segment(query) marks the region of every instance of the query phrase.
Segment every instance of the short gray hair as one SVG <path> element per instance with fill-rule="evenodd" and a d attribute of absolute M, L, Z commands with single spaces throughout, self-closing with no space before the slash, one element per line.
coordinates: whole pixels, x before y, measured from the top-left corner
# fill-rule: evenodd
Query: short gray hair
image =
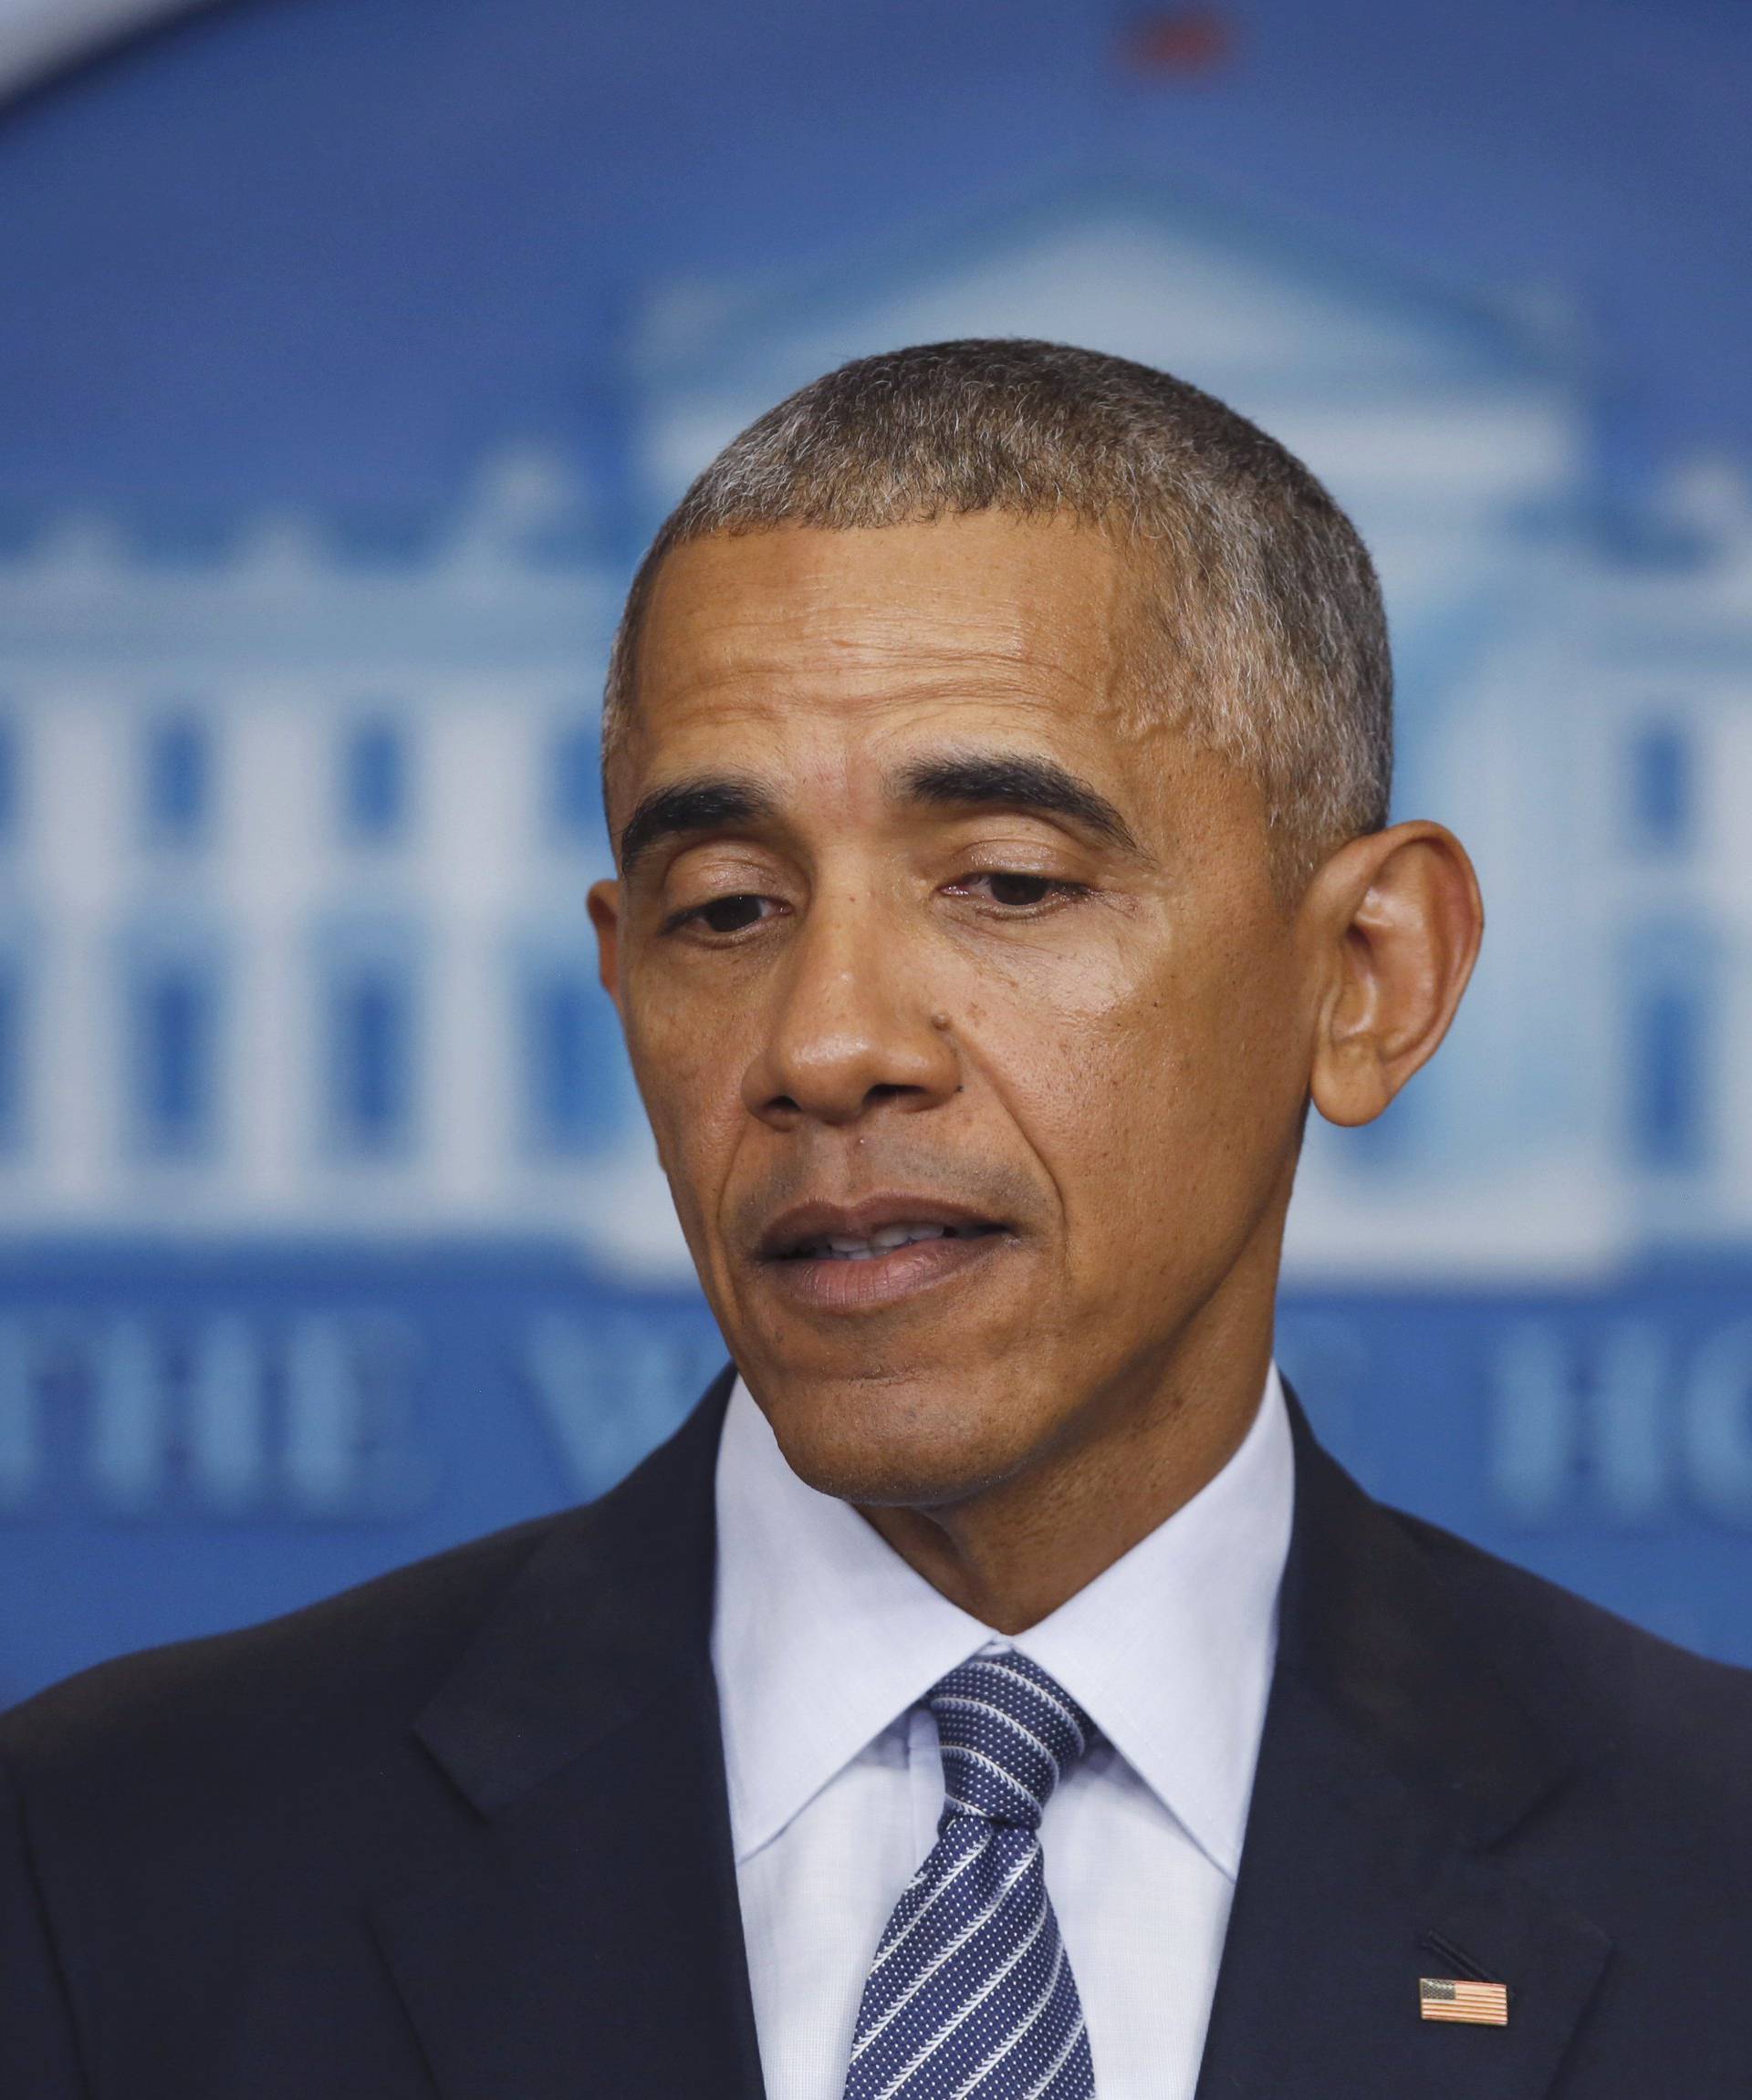
<path fill-rule="evenodd" d="M 1028 339 L 968 339 L 900 349 L 854 360 L 804 387 L 748 426 L 700 474 L 662 527 L 633 579 L 611 653 L 602 718 L 605 770 L 623 741 L 634 705 L 640 632 L 658 570 L 674 547 L 716 534 L 746 534 L 791 525 L 858 530 L 996 510 L 1026 516 L 1064 515 L 1118 534 L 1155 557 L 1146 590 L 1154 647 L 1140 671 L 1139 706 L 1170 715 L 1248 772 L 1260 786 L 1278 846 L 1304 869 L 1333 845 L 1386 824 L 1392 774 L 1392 669 L 1384 613 L 1373 565 L 1355 528 L 1314 475 L 1281 444 L 1212 396 L 1159 370 L 1100 352 Z"/>

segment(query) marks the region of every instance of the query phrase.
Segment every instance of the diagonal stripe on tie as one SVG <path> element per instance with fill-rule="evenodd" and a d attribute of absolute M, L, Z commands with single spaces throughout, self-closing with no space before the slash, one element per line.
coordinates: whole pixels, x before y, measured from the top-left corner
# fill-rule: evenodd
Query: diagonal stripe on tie
<path fill-rule="evenodd" d="M 990 1757 L 983 1751 L 966 1743 L 946 1743 L 942 1746 L 944 1761 L 952 1758 L 970 1761 L 1007 1786 L 1027 1804 L 1027 1813 L 1030 1810 L 1038 1816 L 1044 1809 L 1044 1802 L 1037 1793 L 1000 1762 Z"/>
<path fill-rule="evenodd" d="M 938 1694 L 933 1701 L 940 1715 L 944 1709 L 958 1709 L 989 1715 L 1018 1736 L 1038 1754 L 1043 1768 L 1056 1771 L 1057 1760 L 1050 1747 L 1028 1729 L 1024 1721 L 986 1700 L 970 1699 L 953 1694 Z"/>
<path fill-rule="evenodd" d="M 1087 1717 L 1047 1674 L 1017 1653 L 975 1658 L 945 1676 L 928 1696 L 944 1756 L 945 1804 L 933 1848 L 897 1905 L 871 1963 L 853 2041 L 844 2100 L 1094 2100 L 1093 2067 L 1080 2001 L 1046 1885 L 1038 1826 L 1051 1795 L 1094 1731 Z"/>

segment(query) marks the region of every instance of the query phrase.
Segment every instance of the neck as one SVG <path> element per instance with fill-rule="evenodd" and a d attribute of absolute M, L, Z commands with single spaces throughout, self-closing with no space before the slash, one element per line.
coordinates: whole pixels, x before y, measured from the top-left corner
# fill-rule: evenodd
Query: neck
<path fill-rule="evenodd" d="M 1262 1299 L 1257 1289 L 1218 1294 L 1174 1347 L 1170 1361 L 1138 1370 L 1118 1390 L 1095 1397 L 1064 1440 L 1012 1475 L 953 1505 L 870 1507 L 860 1512 L 882 1538 L 945 1597 L 996 1631 L 1013 1635 L 1038 1623 L 1138 1544 L 1214 1479 L 1240 1446 L 1257 1414 L 1271 1361 L 1274 1266 Z"/>

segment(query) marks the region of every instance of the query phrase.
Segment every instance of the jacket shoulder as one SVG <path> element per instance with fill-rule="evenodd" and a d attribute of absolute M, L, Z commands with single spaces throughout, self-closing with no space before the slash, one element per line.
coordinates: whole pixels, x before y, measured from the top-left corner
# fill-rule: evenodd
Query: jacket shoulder
<path fill-rule="evenodd" d="M 391 1804 L 461 1800 L 415 1727 L 493 1640 L 544 1669 L 585 1618 L 618 1608 L 600 1589 L 620 1589 L 649 1608 L 651 1637 L 666 1637 L 655 1600 L 686 1585 L 670 1562 L 677 1529 L 708 1539 L 717 1430 L 733 1372 L 725 1371 L 673 1435 L 600 1500 L 516 1525 L 401 1568 L 308 1607 L 241 1631 L 153 1649 L 98 1666 L 0 1715 L 0 1756 L 42 1825 L 55 1820 L 89 1852 L 101 1827 L 131 1850 L 134 1832 L 203 1832 L 204 1840 L 248 1829 L 287 1846 L 303 1825 L 380 1837 Z"/>
<path fill-rule="evenodd" d="M 1421 1553 L 1476 1648 L 1554 1738 L 1567 1740 L 1581 1762 L 1658 1779 L 1669 1804 L 1679 1809 L 1690 1799 L 1716 1813 L 1731 1804 L 1752 1835 L 1752 1670 L 1702 1656 L 1642 1629 L 1601 1606 L 1414 1516 L 1392 1510 L 1387 1514 Z"/>
<path fill-rule="evenodd" d="M 81 1671 L 0 1715 L 0 1755 L 23 1781 L 38 1773 L 99 1781 L 112 1764 L 135 1776 L 170 1761 L 203 1773 L 226 1762 L 226 1746 L 254 1763 L 273 1745 L 367 1739 L 388 1723 L 402 1732 L 531 1554 L 567 1517 L 548 1515 L 400 1567 L 319 1602 L 243 1629 L 135 1652 Z"/>

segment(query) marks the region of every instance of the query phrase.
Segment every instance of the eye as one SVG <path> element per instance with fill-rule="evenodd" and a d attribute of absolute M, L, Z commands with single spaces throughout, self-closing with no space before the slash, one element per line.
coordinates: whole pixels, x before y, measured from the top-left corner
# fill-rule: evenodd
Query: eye
<path fill-rule="evenodd" d="M 948 887 L 954 893 L 980 895 L 1006 913 L 1022 914 L 1082 894 L 1083 886 L 1069 880 L 1024 871 L 978 870 L 962 878 Z"/>
<path fill-rule="evenodd" d="M 666 923 L 666 931 L 692 928 L 718 936 L 735 935 L 757 924 L 778 909 L 773 900 L 755 893 L 736 893 L 715 898 L 702 905 L 677 913 Z"/>

